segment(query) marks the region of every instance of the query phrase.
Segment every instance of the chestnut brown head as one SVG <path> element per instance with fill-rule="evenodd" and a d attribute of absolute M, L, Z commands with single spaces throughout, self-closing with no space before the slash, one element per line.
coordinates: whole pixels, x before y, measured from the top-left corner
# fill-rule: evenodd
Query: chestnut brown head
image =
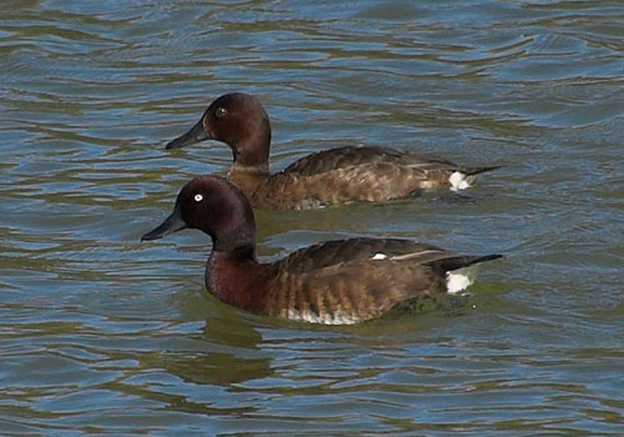
<path fill-rule="evenodd" d="M 213 249 L 227 251 L 242 247 L 250 247 L 255 248 L 255 221 L 251 207 L 247 199 L 238 188 L 226 180 L 218 176 L 200 176 L 187 183 L 182 189 L 178 195 L 174 209 L 170 216 L 159 226 L 142 236 L 141 241 L 160 239 L 164 236 L 186 228 L 199 229 L 209 235 L 213 241 Z"/>
<path fill-rule="evenodd" d="M 232 93 L 224 95 L 213 101 L 204 113 L 198 123 L 183 135 L 171 141 L 166 145 L 166 149 L 179 148 L 206 140 L 216 140 L 227 144 L 232 150 L 235 163 L 248 166 L 259 166 L 268 165 L 271 135 L 271 130 L 268 115 L 257 99 L 250 95 L 243 93 Z"/>

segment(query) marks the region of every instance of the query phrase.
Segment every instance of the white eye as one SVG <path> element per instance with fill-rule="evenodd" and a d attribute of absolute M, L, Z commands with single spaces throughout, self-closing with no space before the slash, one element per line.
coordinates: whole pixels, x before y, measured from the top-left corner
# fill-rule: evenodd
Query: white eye
<path fill-rule="evenodd" d="M 201 194 L 197 194 L 194 196 L 194 200 L 197 202 L 201 202 L 203 199 L 203 195 Z"/>

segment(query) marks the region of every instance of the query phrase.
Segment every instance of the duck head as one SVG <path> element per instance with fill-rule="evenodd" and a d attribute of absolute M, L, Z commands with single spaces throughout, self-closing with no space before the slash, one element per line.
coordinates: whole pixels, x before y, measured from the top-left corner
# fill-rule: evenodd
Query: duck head
<path fill-rule="evenodd" d="M 184 134 L 168 143 L 166 149 L 179 148 L 206 140 L 214 140 L 226 143 L 231 148 L 235 164 L 252 167 L 261 167 L 266 166 L 268 172 L 268 164 L 271 136 L 271 130 L 268 115 L 257 99 L 250 95 L 243 93 L 230 93 L 221 96 L 211 103 L 197 124 Z"/>
<path fill-rule="evenodd" d="M 170 216 L 156 228 L 142 236 L 141 241 L 155 240 L 167 235 L 187 228 L 198 229 L 209 235 L 213 242 L 213 251 L 228 251 L 244 247 L 254 249 L 256 240 L 254 215 L 247 199 L 238 188 L 223 178 L 216 176 L 200 176 L 187 183 L 182 189 L 178 195 L 174 209 Z"/>

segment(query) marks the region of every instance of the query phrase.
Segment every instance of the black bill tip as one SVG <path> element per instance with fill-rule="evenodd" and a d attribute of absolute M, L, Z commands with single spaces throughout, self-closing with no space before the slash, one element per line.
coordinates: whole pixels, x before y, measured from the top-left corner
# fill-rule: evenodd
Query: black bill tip
<path fill-rule="evenodd" d="M 159 239 L 167 235 L 184 229 L 187 227 L 186 224 L 182 218 L 178 208 L 176 208 L 170 216 L 162 223 L 159 226 L 148 232 L 141 237 L 141 241 L 149 241 Z"/>
<path fill-rule="evenodd" d="M 172 140 L 166 144 L 165 148 L 168 149 L 180 148 L 185 146 L 190 145 L 206 140 L 211 139 L 211 135 L 207 132 L 203 124 L 203 118 L 186 133 Z"/>

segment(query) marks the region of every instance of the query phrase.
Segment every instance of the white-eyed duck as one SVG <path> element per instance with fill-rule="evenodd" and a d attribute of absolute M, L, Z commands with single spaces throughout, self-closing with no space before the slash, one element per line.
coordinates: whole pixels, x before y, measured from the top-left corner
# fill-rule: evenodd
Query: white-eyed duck
<path fill-rule="evenodd" d="M 219 176 L 200 176 L 187 183 L 179 193 L 173 212 L 162 224 L 144 235 L 141 240 L 153 240 L 186 228 L 199 229 L 211 237 L 213 247 L 206 266 L 205 283 L 210 292 L 227 303 L 251 312 L 293 320 L 324 324 L 352 324 L 378 318 L 397 306 L 407 305 L 419 297 L 443 293 L 455 293 L 466 288 L 474 280 L 475 264 L 502 257 L 498 255 L 473 256 L 461 255 L 433 246 L 402 239 L 360 238 L 324 242 L 294 252 L 285 258 L 271 263 L 259 263 L 256 256 L 256 232 L 254 215 L 249 201 L 237 187 Z"/>

